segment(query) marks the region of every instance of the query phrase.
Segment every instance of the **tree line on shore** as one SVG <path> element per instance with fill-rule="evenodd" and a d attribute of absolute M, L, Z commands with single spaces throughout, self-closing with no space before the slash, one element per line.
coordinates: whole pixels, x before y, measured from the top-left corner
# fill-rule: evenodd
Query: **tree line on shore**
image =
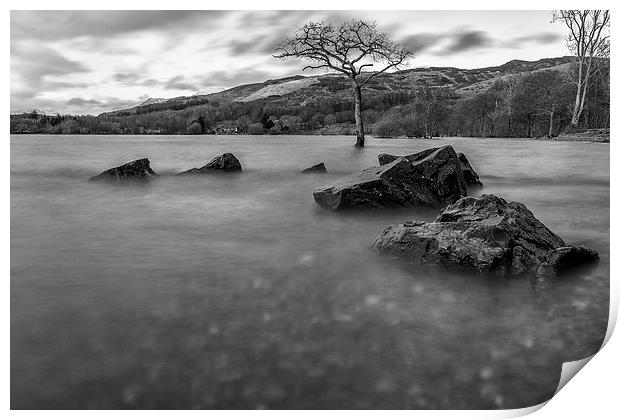
<path fill-rule="evenodd" d="M 362 110 L 366 133 L 379 137 L 426 137 L 449 136 L 494 137 L 527 137 L 554 136 L 571 129 L 572 105 L 575 95 L 575 86 L 571 81 L 570 69 L 563 71 L 552 69 L 526 73 L 509 74 L 495 81 L 487 90 L 468 97 L 460 97 L 453 89 L 424 86 L 412 91 L 384 92 L 367 95 Z M 336 97 L 319 97 L 302 104 L 294 104 L 284 99 L 267 98 L 249 102 L 239 102 L 219 100 L 197 100 L 183 109 L 177 104 L 158 103 L 137 108 L 135 112 L 122 111 L 96 116 L 45 115 L 35 112 L 11 116 L 10 127 L 12 133 L 73 134 L 271 134 L 355 134 L 354 101 Z M 609 67 L 605 67 L 590 82 L 590 90 L 578 128 L 609 128 Z"/>
<path fill-rule="evenodd" d="M 506 76 L 497 81 L 486 91 L 465 99 L 450 101 L 451 92 L 442 90 L 422 89 L 413 103 L 393 108 L 387 112 L 373 128 L 372 134 L 379 137 L 409 136 L 414 137 L 454 136 L 477 137 L 553 137 L 576 129 L 609 127 L 609 70 L 605 69 L 591 84 L 591 94 L 585 105 L 582 118 L 578 126 L 572 126 L 572 105 L 575 95 L 575 86 L 567 81 L 568 74 L 554 70 L 534 72 L 526 75 L 514 74 Z"/>

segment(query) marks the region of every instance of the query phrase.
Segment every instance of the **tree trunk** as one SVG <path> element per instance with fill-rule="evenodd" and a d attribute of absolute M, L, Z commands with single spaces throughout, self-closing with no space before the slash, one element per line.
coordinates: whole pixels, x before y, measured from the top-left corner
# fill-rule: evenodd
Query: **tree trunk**
<path fill-rule="evenodd" d="M 490 137 L 494 137 L 495 131 L 496 120 L 498 113 L 498 101 L 496 98 L 495 103 L 495 107 L 492 118 L 492 122 L 490 132 Z"/>
<path fill-rule="evenodd" d="M 551 137 L 552 139 L 553 127 L 554 108 L 554 107 L 551 108 L 549 124 L 548 136 L 549 140 Z"/>
<path fill-rule="evenodd" d="M 430 110 L 430 104 L 428 104 L 426 109 L 425 116 L 425 138 L 431 138 L 431 136 L 429 132 L 429 128 Z"/>
<path fill-rule="evenodd" d="M 364 130 L 362 117 L 361 113 L 362 103 L 361 86 L 354 84 L 355 96 L 355 110 L 356 132 L 356 136 L 357 138 L 356 143 L 356 147 L 364 147 L 365 138 L 364 137 Z"/>
<path fill-rule="evenodd" d="M 579 63 L 578 75 L 576 96 L 572 114 L 571 125 L 574 129 L 578 124 L 582 109 L 582 97 L 583 75 L 583 63 Z"/>
<path fill-rule="evenodd" d="M 508 120 L 507 137 L 509 137 L 509 139 L 512 135 L 512 114 L 513 113 L 509 112 L 508 116 Z"/>
<path fill-rule="evenodd" d="M 581 91 L 581 96 L 578 110 L 574 124 L 575 126 L 577 125 L 579 121 L 584 108 L 586 97 L 589 81 L 589 75 L 586 73 Z"/>

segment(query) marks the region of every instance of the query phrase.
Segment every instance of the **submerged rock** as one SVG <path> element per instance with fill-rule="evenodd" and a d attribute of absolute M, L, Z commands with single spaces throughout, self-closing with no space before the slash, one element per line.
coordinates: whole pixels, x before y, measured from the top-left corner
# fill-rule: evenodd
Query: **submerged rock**
<path fill-rule="evenodd" d="M 553 278 L 566 269 L 574 266 L 598 261 L 599 257 L 595 250 L 578 245 L 571 245 L 558 248 L 547 254 L 542 263 L 538 266 L 534 280 L 536 284 L 549 278 Z"/>
<path fill-rule="evenodd" d="M 432 222 L 423 222 L 413 221 L 386 227 L 371 246 L 377 252 L 405 258 L 417 262 L 442 265 L 458 269 L 481 272 L 492 272 L 500 275 L 534 273 L 541 268 L 541 278 L 557 272 L 561 268 L 598 258 L 596 251 L 576 246 L 567 246 L 561 238 L 552 232 L 532 214 L 526 206 L 518 202 L 508 202 L 494 195 L 484 195 L 480 198 L 466 197 L 449 206 Z"/>
<path fill-rule="evenodd" d="M 324 162 L 321 162 L 317 164 L 303 170 L 301 173 L 326 173 L 327 171 Z"/>
<path fill-rule="evenodd" d="M 216 172 L 237 172 L 242 171 L 241 165 L 238 159 L 231 153 L 225 153 L 221 155 L 214 158 L 210 162 L 203 166 L 199 168 L 193 168 L 178 174 L 179 175 L 198 174 L 202 174 Z"/>
<path fill-rule="evenodd" d="M 105 182 L 112 183 L 120 183 L 130 181 L 139 181 L 144 182 L 149 181 L 152 177 L 157 175 L 150 167 L 150 163 L 148 158 L 142 158 L 107 170 L 98 175 L 91 177 L 89 181 Z"/>
<path fill-rule="evenodd" d="M 467 194 L 466 185 L 457 155 L 451 146 L 445 146 L 441 148 L 431 149 L 420 153 L 416 159 L 399 158 L 387 164 L 369 168 L 349 177 L 338 180 L 314 192 L 314 199 L 321 207 L 332 210 L 386 208 L 424 206 L 437 206 L 452 203 Z"/>
<path fill-rule="evenodd" d="M 482 182 L 480 180 L 478 175 L 472 167 L 467 158 L 463 153 L 459 152 L 457 155 L 465 181 L 468 186 L 482 186 Z M 378 155 L 378 160 L 380 165 L 388 164 L 401 157 L 412 161 L 416 161 L 427 157 L 434 152 L 442 148 L 430 148 L 411 155 L 399 156 L 384 153 Z M 452 146 L 443 146 L 447 148 Z"/>

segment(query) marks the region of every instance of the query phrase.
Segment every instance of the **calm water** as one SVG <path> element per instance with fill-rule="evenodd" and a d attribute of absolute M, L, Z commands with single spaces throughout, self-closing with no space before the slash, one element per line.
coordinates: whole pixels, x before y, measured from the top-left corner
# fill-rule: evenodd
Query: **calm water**
<path fill-rule="evenodd" d="M 609 145 L 492 139 L 370 140 L 365 150 L 354 149 L 352 137 L 253 137 L 11 136 L 11 408 L 518 408 L 548 400 L 558 384 L 562 362 L 589 356 L 601 346 L 607 325 L 609 296 Z M 456 275 L 436 268 L 420 267 L 374 255 L 368 247 L 384 226 L 412 219 L 432 220 L 438 211 L 418 210 L 339 214 L 323 211 L 313 202 L 312 189 L 340 176 L 375 164 L 379 153 L 405 154 L 446 143 L 467 154 L 489 192 L 525 203 L 539 219 L 568 242 L 578 242 L 600 250 L 600 265 L 564 276 L 543 292 L 534 292 L 526 279 L 503 280 L 477 275 Z M 195 167 L 226 151 L 234 152 L 245 169 L 239 176 L 160 177 L 146 187 L 88 184 L 87 177 L 136 158 L 149 157 L 154 170 L 164 175 Z M 330 173 L 300 176 L 299 170 L 323 160 Z"/>

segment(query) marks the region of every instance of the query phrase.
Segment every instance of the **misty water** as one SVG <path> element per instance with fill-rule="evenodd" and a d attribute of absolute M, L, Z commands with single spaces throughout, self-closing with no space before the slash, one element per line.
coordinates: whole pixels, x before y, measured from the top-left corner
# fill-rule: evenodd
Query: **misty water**
<path fill-rule="evenodd" d="M 606 330 L 609 305 L 609 145 L 500 139 L 369 140 L 363 151 L 352 147 L 353 137 L 272 136 L 11 136 L 11 408 L 514 408 L 530 406 L 548 399 L 556 389 L 563 362 L 590 356 L 600 348 Z M 414 209 L 340 214 L 324 211 L 314 203 L 311 191 L 331 180 L 376 164 L 378 153 L 407 154 L 448 143 L 466 154 L 485 185 L 473 194 L 492 193 L 525 203 L 542 222 L 564 239 L 598 249 L 600 264 L 565 274 L 540 292 L 532 289 L 527 278 L 503 279 L 482 275 L 465 275 L 377 256 L 368 247 L 385 226 L 413 219 L 433 220 L 439 209 Z M 150 158 L 153 169 L 163 176 L 202 165 L 222 152 L 233 152 L 244 166 L 242 174 L 184 177 L 162 176 L 145 186 L 88 184 L 88 178 L 108 168 L 142 157 Z M 300 170 L 324 160 L 329 174 L 300 175 Z"/>

